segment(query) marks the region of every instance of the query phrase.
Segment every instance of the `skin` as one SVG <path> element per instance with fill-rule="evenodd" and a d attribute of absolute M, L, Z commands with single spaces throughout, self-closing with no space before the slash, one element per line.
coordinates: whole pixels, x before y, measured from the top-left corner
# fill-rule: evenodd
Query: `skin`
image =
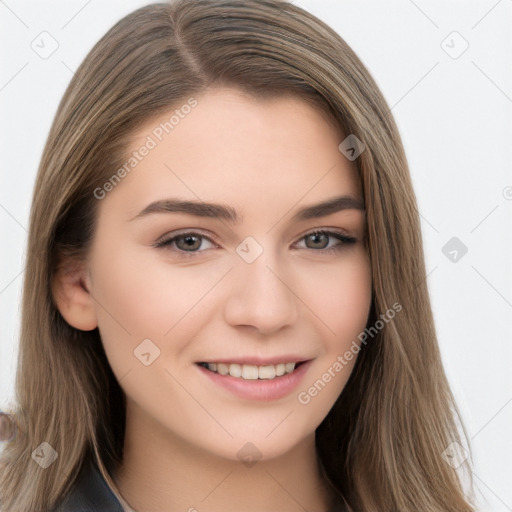
<path fill-rule="evenodd" d="M 198 98 L 198 104 L 99 204 L 97 229 L 86 262 L 73 273 L 59 276 L 54 289 L 61 313 L 70 324 L 84 331 L 98 326 L 109 362 L 127 398 L 127 422 L 124 461 L 114 480 L 129 506 L 140 511 L 192 510 L 213 512 L 279 510 L 328 510 L 328 490 L 318 471 L 314 434 L 348 380 L 356 356 L 307 404 L 298 403 L 297 394 L 309 388 L 348 349 L 366 325 L 371 301 L 370 261 L 364 247 L 365 211 L 350 208 L 315 219 L 291 221 L 297 210 L 343 194 L 363 200 L 355 166 L 337 148 L 345 136 L 316 109 L 299 99 L 288 97 L 260 100 L 233 89 L 213 89 Z M 314 359 L 299 387 L 282 399 L 265 402 L 242 399 L 211 382 L 194 363 L 252 355 L 267 357 L 291 353 Z M 155 213 L 132 219 L 152 201 L 173 198 L 220 203 L 236 208 L 244 218 L 238 225 L 222 219 L 196 217 L 182 213 Z M 153 245 L 160 239 L 191 231 L 202 235 L 191 254 L 184 242 L 158 248 Z M 171 117 L 168 112 L 141 127 L 134 135 L 128 153 L 140 148 L 157 125 Z M 262 255 L 249 264 L 235 250 L 250 235 L 263 247 Z M 161 353 L 148 367 L 133 355 L 143 339 L 150 339 Z M 304 236 L 319 228 L 340 231 L 357 239 L 354 244 L 344 244 L 331 235 L 317 240 Z M 248 468 L 236 454 L 249 441 L 258 449 L 262 459 Z M 325 246 L 339 248 L 327 253 Z"/>

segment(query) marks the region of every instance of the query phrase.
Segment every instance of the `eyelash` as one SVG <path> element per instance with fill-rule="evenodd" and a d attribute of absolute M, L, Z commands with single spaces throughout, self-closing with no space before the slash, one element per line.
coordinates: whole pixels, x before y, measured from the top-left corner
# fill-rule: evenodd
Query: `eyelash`
<path fill-rule="evenodd" d="M 346 245 L 351 245 L 356 243 L 358 239 L 346 235 L 341 232 L 321 229 L 317 229 L 307 233 L 298 240 L 301 241 L 312 235 L 327 235 L 340 241 L 341 243 L 329 248 L 317 249 L 305 247 L 308 250 L 329 254 L 341 251 Z M 153 244 L 154 247 L 163 249 L 168 248 L 178 239 L 187 237 L 188 236 L 193 236 L 208 240 L 211 243 L 216 245 L 212 239 L 200 233 L 191 231 L 180 233 L 170 238 L 161 239 Z M 172 250 L 176 250 L 181 257 L 195 257 L 195 255 L 204 251 L 197 250 L 191 251 L 187 251 L 177 248 Z"/>

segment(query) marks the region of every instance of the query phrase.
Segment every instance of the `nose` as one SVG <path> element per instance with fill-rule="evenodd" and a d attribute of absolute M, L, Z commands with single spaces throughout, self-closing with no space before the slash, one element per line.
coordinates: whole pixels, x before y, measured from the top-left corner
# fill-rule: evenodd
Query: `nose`
<path fill-rule="evenodd" d="M 287 326 L 293 325 L 298 317 L 298 298 L 294 289 L 296 285 L 288 272 L 280 272 L 276 260 L 266 256 L 266 250 L 254 262 L 248 263 L 240 259 L 236 264 L 236 268 L 231 273 L 232 287 L 229 291 L 229 296 L 226 301 L 224 314 L 226 322 L 233 326 L 249 326 L 263 334 L 271 334 Z"/>

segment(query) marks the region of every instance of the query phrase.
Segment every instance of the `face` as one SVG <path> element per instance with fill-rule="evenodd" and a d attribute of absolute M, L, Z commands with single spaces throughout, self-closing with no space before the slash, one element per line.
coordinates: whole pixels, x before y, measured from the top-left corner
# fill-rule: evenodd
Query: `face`
<path fill-rule="evenodd" d="M 172 443 L 178 441 L 221 457 L 237 460 L 240 448 L 250 441 L 265 459 L 276 457 L 309 438 L 330 410 L 351 374 L 356 357 L 339 359 L 357 343 L 357 335 L 365 329 L 371 301 L 371 279 L 369 261 L 363 242 L 365 223 L 361 188 L 354 165 L 337 148 L 345 136 L 307 103 L 291 97 L 260 101 L 231 89 L 216 89 L 198 97 L 168 125 L 174 110 L 151 121 L 134 134 L 126 159 L 135 156 L 137 163 L 100 193 L 97 228 L 88 258 L 88 287 L 94 302 L 94 314 L 110 365 L 128 399 L 128 420 L 138 418 L 148 429 Z"/>

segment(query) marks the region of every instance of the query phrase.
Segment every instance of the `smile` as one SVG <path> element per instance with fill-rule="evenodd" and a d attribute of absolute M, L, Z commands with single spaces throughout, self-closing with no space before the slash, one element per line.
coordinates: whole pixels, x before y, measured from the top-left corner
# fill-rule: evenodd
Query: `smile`
<path fill-rule="evenodd" d="M 198 364 L 211 371 L 224 376 L 228 375 L 230 376 L 247 380 L 271 380 L 293 372 L 296 367 L 300 366 L 303 362 L 291 362 L 258 366 L 258 365 L 230 363 L 232 364 L 219 363 L 207 363 L 203 362 Z"/>
<path fill-rule="evenodd" d="M 213 384 L 244 400 L 267 401 L 277 400 L 286 397 L 299 387 L 306 374 L 313 363 L 313 359 L 301 361 L 261 365 L 224 362 L 211 363 L 203 362 L 194 364 L 200 373 L 207 379 L 209 384 Z"/>

